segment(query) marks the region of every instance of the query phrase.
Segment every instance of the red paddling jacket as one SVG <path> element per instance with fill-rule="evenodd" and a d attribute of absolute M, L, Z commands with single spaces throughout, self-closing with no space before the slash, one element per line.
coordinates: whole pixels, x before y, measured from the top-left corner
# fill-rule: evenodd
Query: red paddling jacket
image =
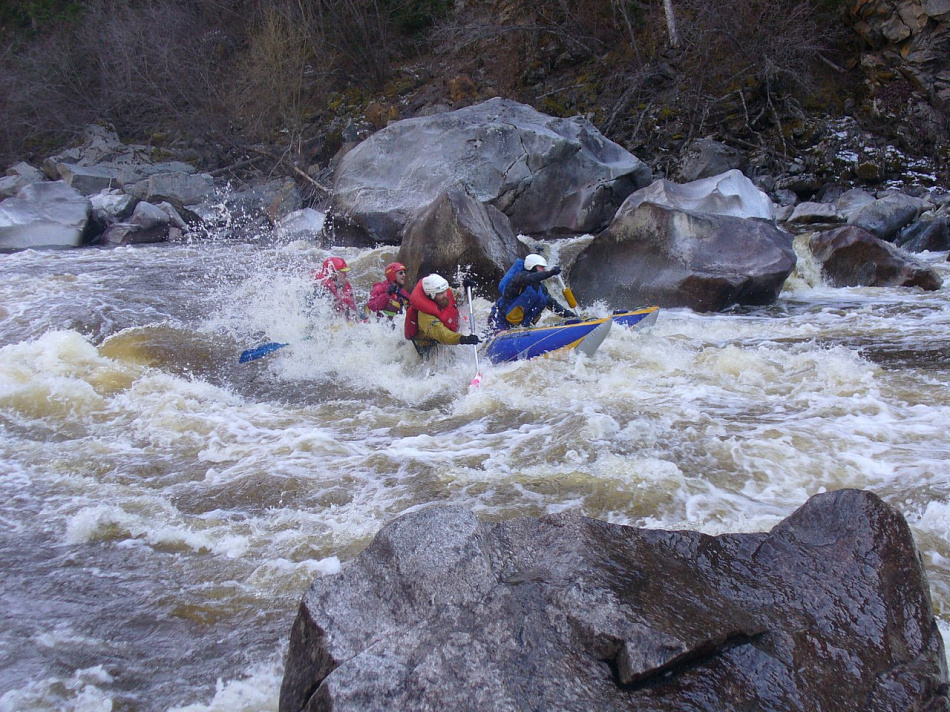
<path fill-rule="evenodd" d="M 315 270 L 311 273 L 317 284 L 317 295 L 321 288 L 331 297 L 335 311 L 343 315 L 349 320 L 354 319 L 359 313 L 356 305 L 352 285 L 346 280 L 341 287 L 335 280 L 331 274 Z"/>

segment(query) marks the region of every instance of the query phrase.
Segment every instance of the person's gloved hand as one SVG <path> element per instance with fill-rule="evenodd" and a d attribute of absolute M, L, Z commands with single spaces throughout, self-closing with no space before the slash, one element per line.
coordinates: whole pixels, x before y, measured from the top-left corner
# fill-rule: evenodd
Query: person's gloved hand
<path fill-rule="evenodd" d="M 563 315 L 567 318 L 575 319 L 580 317 L 576 314 L 576 313 L 568 309 L 566 309 Z"/>
<path fill-rule="evenodd" d="M 560 265 L 556 265 L 547 271 L 547 274 L 552 277 L 559 275 L 561 273 L 562 269 Z"/>
<path fill-rule="evenodd" d="M 459 343 L 463 345 L 475 345 L 479 343 L 479 337 L 474 334 L 461 336 Z"/>
<path fill-rule="evenodd" d="M 474 288 L 475 286 L 475 281 L 471 277 L 467 276 L 462 279 L 462 284 L 465 289 Z"/>
<path fill-rule="evenodd" d="M 393 282 L 389 284 L 388 288 L 388 292 L 390 295 L 394 295 L 398 293 L 399 289 L 399 285 L 394 282 Z"/>

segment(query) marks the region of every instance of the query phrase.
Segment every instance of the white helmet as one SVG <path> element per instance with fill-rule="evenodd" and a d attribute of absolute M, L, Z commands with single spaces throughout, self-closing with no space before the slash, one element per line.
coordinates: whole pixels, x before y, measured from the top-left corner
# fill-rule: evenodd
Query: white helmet
<path fill-rule="evenodd" d="M 437 295 L 449 289 L 449 283 L 443 278 L 437 274 L 431 274 L 423 278 L 422 283 L 423 290 L 428 297 L 433 298 Z"/>
<path fill-rule="evenodd" d="M 539 266 L 547 268 L 547 262 L 541 255 L 535 254 L 530 254 L 525 258 L 524 265 L 525 270 L 530 271 Z"/>

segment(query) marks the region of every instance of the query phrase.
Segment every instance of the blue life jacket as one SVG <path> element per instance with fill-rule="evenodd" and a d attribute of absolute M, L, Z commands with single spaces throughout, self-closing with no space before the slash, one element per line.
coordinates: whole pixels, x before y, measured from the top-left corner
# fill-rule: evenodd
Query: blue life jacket
<path fill-rule="evenodd" d="M 541 314 L 548 304 L 550 298 L 546 290 L 541 284 L 528 286 L 516 297 L 508 302 L 505 297 L 505 291 L 515 275 L 524 270 L 524 259 L 518 259 L 506 273 L 499 283 L 500 298 L 496 302 L 492 310 L 491 319 L 491 326 L 497 330 L 507 329 L 516 326 L 531 326 L 539 319 Z M 521 319 L 515 323 L 508 320 L 509 315 Z"/>

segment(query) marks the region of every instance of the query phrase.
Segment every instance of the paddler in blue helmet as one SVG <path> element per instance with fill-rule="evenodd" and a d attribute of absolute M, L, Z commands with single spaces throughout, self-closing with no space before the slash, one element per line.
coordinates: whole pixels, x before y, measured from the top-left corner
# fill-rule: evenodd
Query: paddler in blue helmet
<path fill-rule="evenodd" d="M 497 331 L 519 326 L 528 327 L 536 323 L 544 310 L 548 309 L 563 317 L 576 318 L 576 314 L 563 306 L 550 296 L 542 282 L 561 273 L 560 265 L 547 270 L 547 262 L 541 255 L 532 254 L 523 259 L 518 259 L 499 282 L 499 290 L 501 295 L 493 307 L 490 319 L 490 326 Z"/>

